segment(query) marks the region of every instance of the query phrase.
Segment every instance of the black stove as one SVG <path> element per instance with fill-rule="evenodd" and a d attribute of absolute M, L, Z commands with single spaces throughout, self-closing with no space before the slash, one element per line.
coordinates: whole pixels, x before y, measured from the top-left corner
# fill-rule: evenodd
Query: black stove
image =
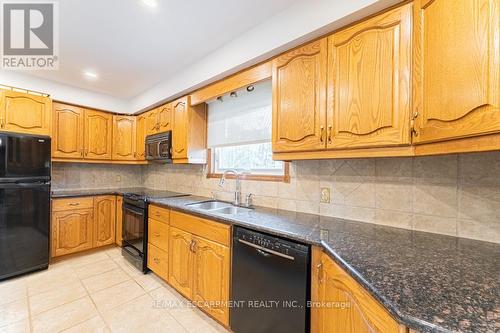
<path fill-rule="evenodd" d="M 140 188 L 138 189 L 132 189 L 123 193 L 123 206 L 122 235 L 122 253 L 124 257 L 136 267 L 145 273 L 148 271 L 147 266 L 147 260 L 148 208 L 148 199 L 170 198 L 174 197 L 187 196 L 186 194 L 168 191 L 154 190 Z"/>

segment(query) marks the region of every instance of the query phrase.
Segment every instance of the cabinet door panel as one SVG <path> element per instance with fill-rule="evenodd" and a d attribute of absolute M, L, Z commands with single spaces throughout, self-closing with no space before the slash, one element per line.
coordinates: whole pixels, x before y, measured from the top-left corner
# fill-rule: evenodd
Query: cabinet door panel
<path fill-rule="evenodd" d="M 169 103 L 164 105 L 159 108 L 159 113 L 158 117 L 159 121 L 159 131 L 162 132 L 166 131 L 171 130 L 172 107 L 171 103 Z"/>
<path fill-rule="evenodd" d="M 113 244 L 115 241 L 115 224 L 116 196 L 99 196 L 94 198 L 94 247 L 105 246 L 103 245 Z"/>
<path fill-rule="evenodd" d="M 159 129 L 158 110 L 159 109 L 155 109 L 145 113 L 146 131 L 146 135 L 150 135 L 158 133 Z"/>
<path fill-rule="evenodd" d="M 379 303 L 338 265 L 318 248 L 313 249 L 313 264 L 311 297 L 313 304 L 326 304 L 326 306 L 313 307 L 311 312 L 312 333 L 371 333 L 375 332 L 394 333 L 401 333 L 406 332 L 406 328 L 398 324 Z"/>
<path fill-rule="evenodd" d="M 199 237 L 195 237 L 193 249 L 194 253 L 193 268 L 193 300 L 207 305 L 202 308 L 225 325 L 229 325 L 229 309 L 226 305 L 229 300 L 229 282 L 230 252 L 228 247 L 204 239 Z M 221 302 L 221 305 L 217 306 L 217 302 Z"/>
<path fill-rule="evenodd" d="M 84 157 L 84 111 L 80 108 L 74 106 L 57 103 L 54 103 L 53 112 L 54 121 L 53 122 L 52 145 L 52 157 L 57 158 L 74 158 L 76 159 Z"/>
<path fill-rule="evenodd" d="M 324 135 L 326 118 L 326 76 L 327 54 L 327 39 L 322 39 L 282 55 L 273 60 L 273 147 L 273 152 L 298 151 L 320 149 L 325 147 Z"/>
<path fill-rule="evenodd" d="M 188 99 L 184 97 L 174 102 L 173 103 L 173 119 L 172 148 L 172 154 L 174 159 L 186 159 L 188 156 L 187 148 L 188 142 L 188 132 L 187 130 L 189 121 L 188 108 Z"/>
<path fill-rule="evenodd" d="M 150 243 L 148 245 L 148 260 L 147 258 L 148 267 L 155 273 L 163 279 L 168 280 L 168 253 L 163 250 L 157 247 Z"/>
<path fill-rule="evenodd" d="M 403 145 L 410 143 L 410 81 L 411 55 L 411 5 L 406 5 L 363 22 L 329 37 L 329 51 L 328 72 L 329 78 L 328 101 L 328 148 L 349 148 Z"/>
<path fill-rule="evenodd" d="M 0 129 L 8 131 L 40 135 L 51 135 L 52 107 L 51 98 L 13 91 L 4 91 L 2 95 L 2 106 L 0 110 Z"/>
<path fill-rule="evenodd" d="M 417 143 L 432 142 L 498 132 L 500 131 L 500 45 L 499 0 L 472 0 L 464 1 L 442 0 L 417 0 L 414 4 L 415 55 L 414 60 L 414 112 L 418 113 L 416 120 L 417 135 L 414 140 Z"/>
<path fill-rule="evenodd" d="M 112 130 L 113 126 L 111 114 L 92 110 L 85 110 L 85 154 L 85 159 L 97 159 L 102 160 L 111 159 L 112 155 Z"/>
<path fill-rule="evenodd" d="M 55 212 L 52 213 L 52 235 L 51 244 L 53 257 L 64 255 L 90 249 L 93 247 L 93 209 L 81 209 L 79 210 L 75 210 Z"/>
<path fill-rule="evenodd" d="M 122 213 L 123 197 L 121 196 L 117 196 L 116 199 L 116 219 L 115 236 L 116 244 L 120 246 L 122 246 L 122 227 L 123 211 Z"/>
<path fill-rule="evenodd" d="M 169 249 L 168 254 L 169 258 L 168 281 L 175 289 L 188 298 L 191 298 L 192 292 L 192 257 L 191 246 L 192 236 L 191 234 L 180 230 L 176 228 L 170 227 L 169 236 Z"/>
<path fill-rule="evenodd" d="M 113 116 L 113 160 L 134 160 L 136 157 L 136 118 L 133 116 Z"/>
<path fill-rule="evenodd" d="M 137 117 L 136 143 L 136 148 L 137 154 L 136 156 L 137 160 L 145 160 L 145 148 L 146 126 L 146 119 L 144 115 L 141 115 Z"/>

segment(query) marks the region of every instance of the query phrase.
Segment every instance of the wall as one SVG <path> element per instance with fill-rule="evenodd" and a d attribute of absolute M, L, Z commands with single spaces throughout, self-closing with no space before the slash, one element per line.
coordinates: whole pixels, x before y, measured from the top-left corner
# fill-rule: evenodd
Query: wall
<path fill-rule="evenodd" d="M 143 181 L 142 176 L 143 172 L 142 170 L 143 166 L 139 165 L 118 165 L 71 163 L 56 163 L 52 164 L 52 189 L 83 189 L 106 188 L 141 187 Z"/>
<path fill-rule="evenodd" d="M 309 161 L 293 162 L 291 166 L 292 179 L 290 183 L 242 181 L 242 193 L 254 193 L 256 205 L 337 217 L 456 236 L 500 243 L 500 152 L 431 157 Z M 219 199 L 231 200 L 235 181 L 227 180 L 225 192 L 218 188 L 218 179 L 206 179 L 204 166 L 182 165 L 153 165 L 144 168 L 143 180 L 146 187 L 177 191 L 211 197 L 214 192 Z M 320 187 L 331 188 L 331 204 L 320 203 Z"/>

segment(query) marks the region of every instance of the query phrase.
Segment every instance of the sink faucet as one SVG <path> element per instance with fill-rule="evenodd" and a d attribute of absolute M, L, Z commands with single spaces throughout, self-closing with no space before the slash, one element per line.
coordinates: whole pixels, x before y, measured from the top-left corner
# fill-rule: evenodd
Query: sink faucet
<path fill-rule="evenodd" d="M 230 173 L 235 174 L 236 186 L 234 194 L 234 199 L 233 204 L 237 206 L 241 206 L 241 183 L 240 178 L 241 174 L 237 171 L 233 169 L 229 169 L 225 170 L 219 182 L 219 187 L 223 187 L 224 184 L 226 179 L 226 175 Z"/>

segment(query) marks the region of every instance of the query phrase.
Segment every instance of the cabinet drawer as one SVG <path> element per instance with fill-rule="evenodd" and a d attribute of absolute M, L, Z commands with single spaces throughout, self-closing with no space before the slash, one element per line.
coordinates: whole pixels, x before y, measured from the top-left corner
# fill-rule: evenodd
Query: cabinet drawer
<path fill-rule="evenodd" d="M 84 209 L 93 208 L 93 197 L 80 197 L 76 198 L 54 199 L 52 202 L 52 211 L 61 211 L 79 209 Z"/>
<path fill-rule="evenodd" d="M 148 253 L 147 266 L 155 273 L 163 279 L 166 280 L 168 279 L 168 256 L 166 252 L 153 245 L 150 242 L 148 245 Z"/>
<path fill-rule="evenodd" d="M 169 223 L 170 215 L 170 210 L 160 207 L 152 205 L 149 206 L 149 211 L 148 216 L 149 218 L 153 218 L 158 221 L 165 223 Z"/>
<path fill-rule="evenodd" d="M 212 221 L 198 217 L 174 211 L 172 211 L 170 225 L 193 234 L 226 246 L 230 246 L 230 226 L 225 224 Z"/>
<path fill-rule="evenodd" d="M 168 252 L 168 240 L 169 226 L 166 224 L 155 220 L 150 218 L 148 221 L 148 242 L 157 247 L 163 250 Z"/>

